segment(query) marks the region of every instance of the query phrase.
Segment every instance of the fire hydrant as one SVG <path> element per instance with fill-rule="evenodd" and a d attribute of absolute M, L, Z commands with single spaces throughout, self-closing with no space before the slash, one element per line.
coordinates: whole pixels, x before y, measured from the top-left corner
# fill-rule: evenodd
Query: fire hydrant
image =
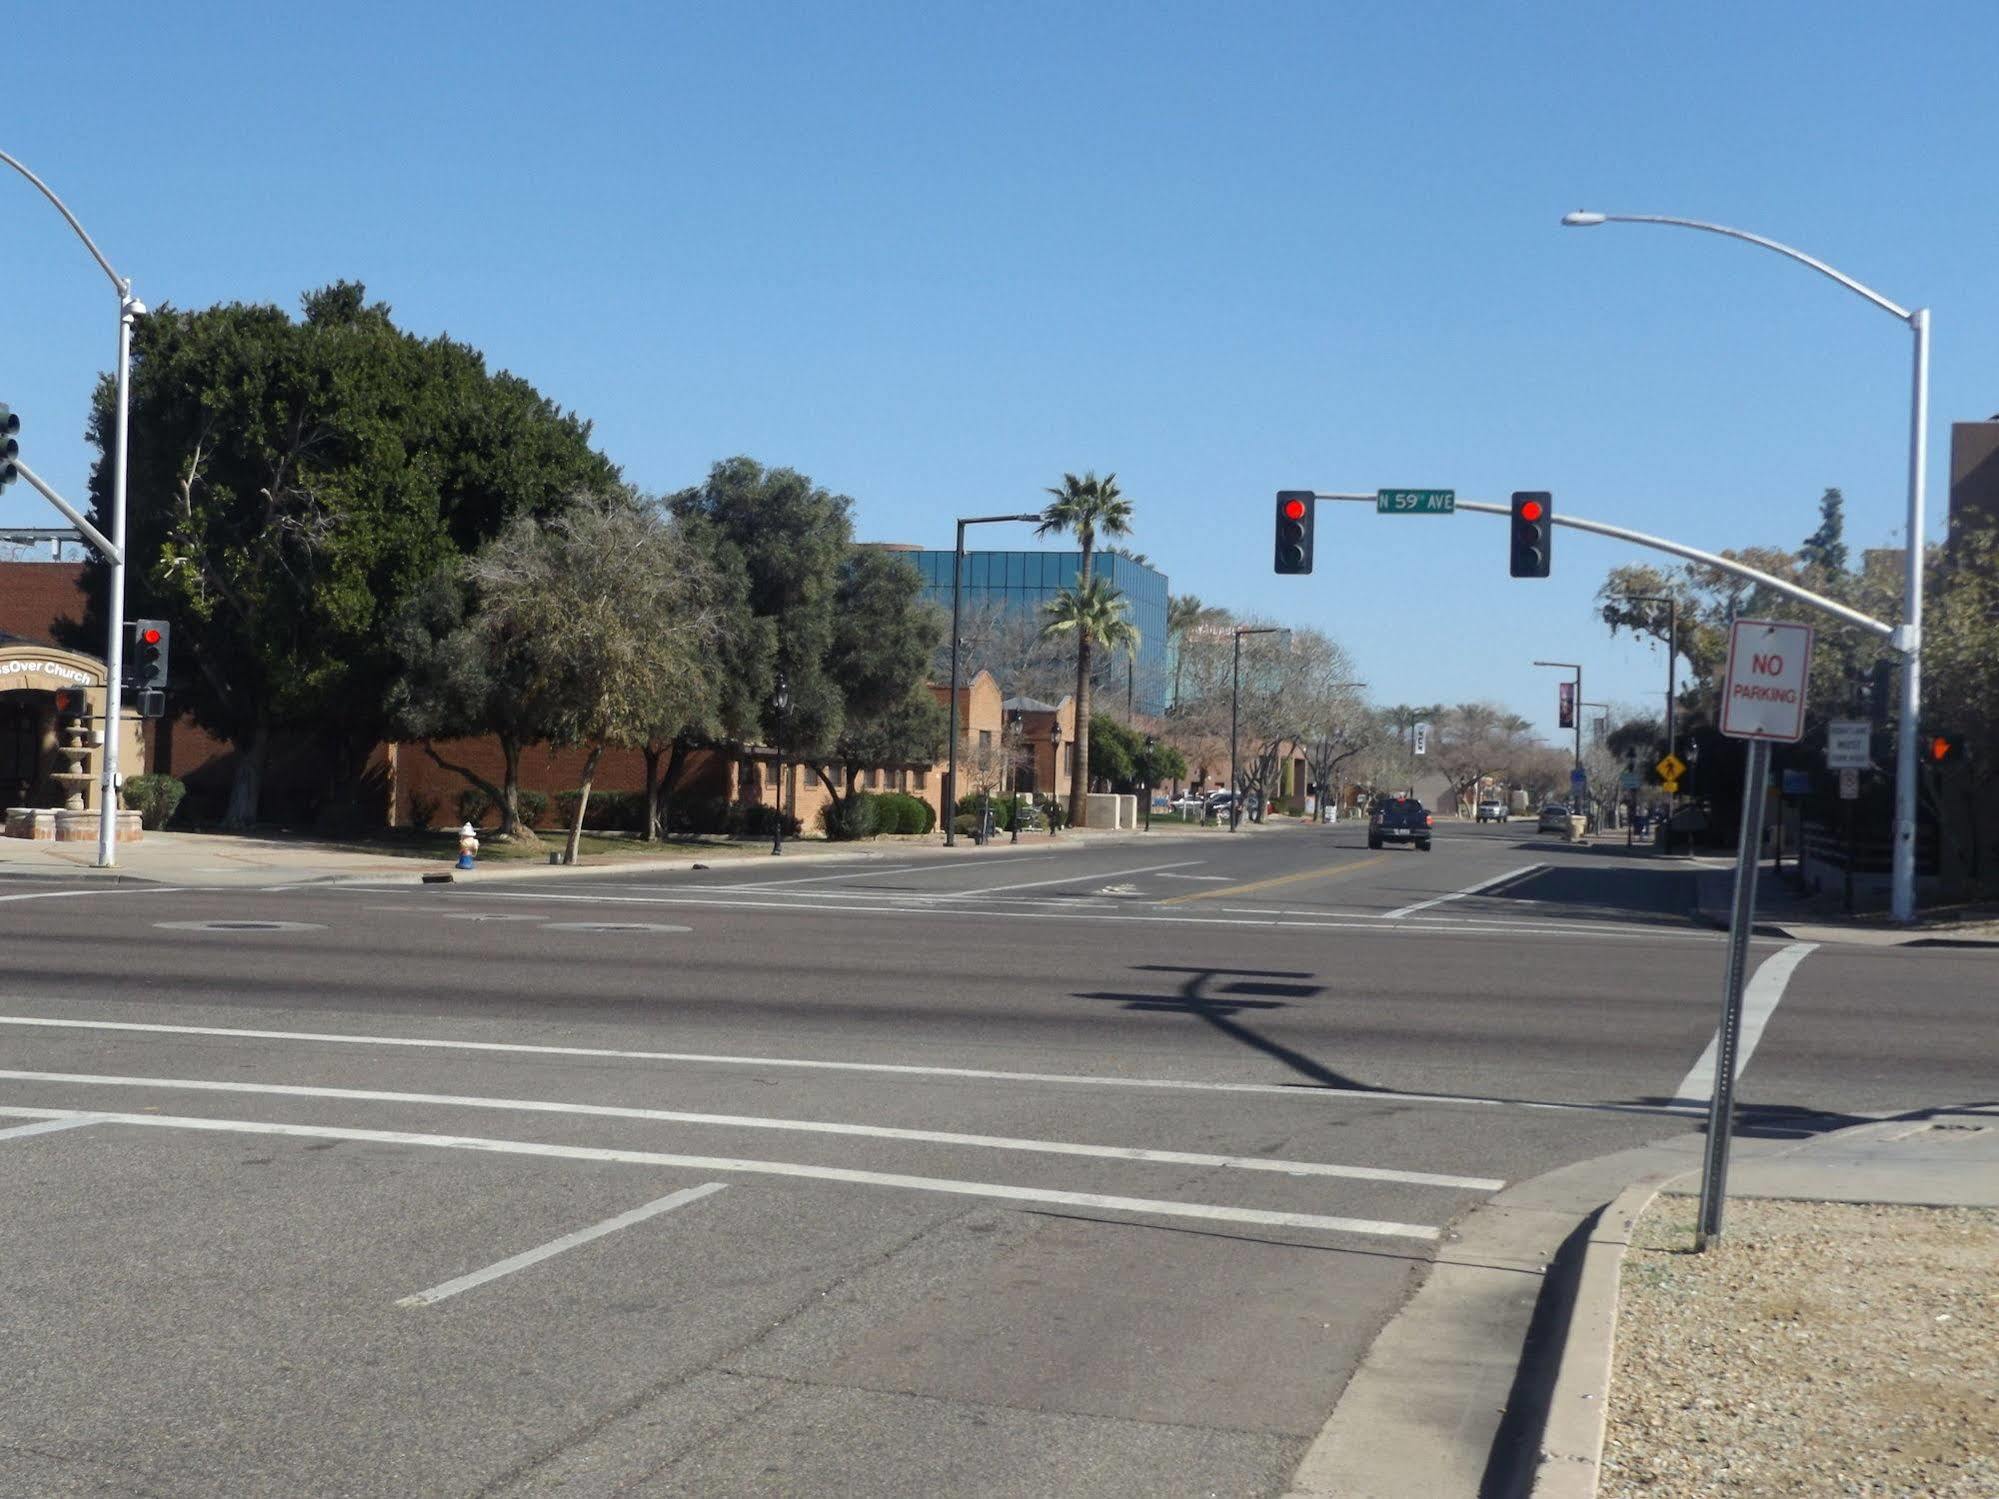
<path fill-rule="evenodd" d="M 468 820 L 459 831 L 459 858 L 455 867 L 460 870 L 471 870 L 475 868 L 474 856 L 479 848 L 479 841 L 474 827 Z"/>

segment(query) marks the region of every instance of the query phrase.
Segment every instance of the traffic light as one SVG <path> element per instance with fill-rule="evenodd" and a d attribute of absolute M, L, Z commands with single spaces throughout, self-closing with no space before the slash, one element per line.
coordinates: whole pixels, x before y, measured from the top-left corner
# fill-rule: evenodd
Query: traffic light
<path fill-rule="evenodd" d="M 1552 529 L 1552 497 L 1550 492 L 1514 492 L 1511 497 L 1511 537 L 1510 576 L 1544 578 L 1550 576 Z"/>
<path fill-rule="evenodd" d="M 59 687 L 54 694 L 55 715 L 58 720 L 86 721 L 89 716 L 89 702 L 86 689 L 78 686 Z"/>
<path fill-rule="evenodd" d="M 171 625 L 165 620 L 139 619 L 127 624 L 125 683 L 140 693 L 151 691 L 164 692 L 167 680 Z"/>
<path fill-rule="evenodd" d="M 1275 539 L 1275 573 L 1282 575 L 1309 574 L 1313 569 L 1315 494 L 1310 491 L 1279 491 L 1276 498 Z"/>
<path fill-rule="evenodd" d="M 18 434 L 21 425 L 19 417 L 6 404 L 0 404 L 0 489 L 14 482 L 18 476 L 16 462 L 19 452 Z"/>
<path fill-rule="evenodd" d="M 1961 740 L 1956 736 L 1944 734 L 1932 734 L 1924 738 L 1922 745 L 1923 758 L 1932 764 L 1941 765 L 1958 759 L 1962 753 Z"/>

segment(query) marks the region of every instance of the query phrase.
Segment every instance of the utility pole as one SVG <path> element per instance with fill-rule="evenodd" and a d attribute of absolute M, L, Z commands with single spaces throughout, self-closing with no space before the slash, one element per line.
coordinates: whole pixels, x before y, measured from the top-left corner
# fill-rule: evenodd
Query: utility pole
<path fill-rule="evenodd" d="M 1039 523 L 1043 517 L 1038 513 L 959 518 L 956 522 L 952 592 L 951 667 L 948 718 L 947 766 L 943 799 L 943 819 L 946 847 L 955 846 L 955 821 L 957 797 L 957 764 L 958 760 L 961 599 L 965 552 L 965 530 L 970 525 L 1010 522 Z"/>

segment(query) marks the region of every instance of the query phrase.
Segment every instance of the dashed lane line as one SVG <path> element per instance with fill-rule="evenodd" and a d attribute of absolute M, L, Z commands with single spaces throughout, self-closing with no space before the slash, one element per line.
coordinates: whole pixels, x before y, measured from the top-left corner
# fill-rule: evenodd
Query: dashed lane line
<path fill-rule="evenodd" d="M 1383 919 L 1392 920 L 1408 917 L 1422 911 L 1473 895 L 1488 891 L 1535 872 L 1548 866 L 1536 863 L 1496 876 L 1459 890 L 1414 903 L 1386 913 Z"/>
<path fill-rule="evenodd" d="M 0 1016 L 0 1024 L 31 1028 L 119 1032 L 337 1044 L 537 1056 L 583 1057 L 682 1064 L 740 1066 L 1051 1085 L 1249 1094 L 1326 1102 L 1387 1100 L 1416 1103 L 1655 1115 L 1699 1112 L 1696 1107 L 1509 1100 L 1475 1096 L 1405 1093 L 1388 1090 L 1343 1089 L 1288 1083 L 1226 1082 L 1082 1074 L 1060 1074 L 957 1067 L 741 1055 L 691 1053 L 437 1038 L 306 1032 L 30 1016 Z"/>
<path fill-rule="evenodd" d="M 541 1262 L 570 1249 L 724 1190 L 726 1183 L 709 1183 L 675 1192 L 591 1226 L 560 1237 L 535 1248 L 403 1298 L 395 1304 L 405 1308 L 431 1305 Z"/>
<path fill-rule="evenodd" d="M 611 1162 L 724 1174 L 778 1176 L 1018 1202 L 1240 1224 L 1433 1241 L 1440 1236 L 1436 1226 L 1151 1199 L 889 1173 L 799 1163 L 554 1144 L 540 1142 L 258 1121 L 135 1113 L 92 1114 L 92 1122 L 154 1128 L 420 1146 L 549 1159 Z M 76 1111 L 0 1106 L 0 1118 L 67 1119 L 80 1117 Z"/>
<path fill-rule="evenodd" d="M 893 1140 L 1144 1163 L 1200 1166 L 1304 1176 L 1324 1176 L 1480 1191 L 1500 1191 L 1507 1183 L 1499 1180 L 1374 1167 L 1208 1153 L 1094 1145 L 975 1134 L 757 1116 L 743 1116 L 557 1101 L 141 1076 L 0 1070 L 2 1080 L 216 1092 L 363 1102 L 379 1102 L 572 1115 Z"/>

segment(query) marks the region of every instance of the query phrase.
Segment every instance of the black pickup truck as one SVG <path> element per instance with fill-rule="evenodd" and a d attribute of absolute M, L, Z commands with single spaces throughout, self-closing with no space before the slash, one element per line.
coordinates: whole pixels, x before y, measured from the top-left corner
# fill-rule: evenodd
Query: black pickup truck
<path fill-rule="evenodd" d="M 1420 850 L 1427 852 L 1432 848 L 1433 817 L 1417 800 L 1406 798 L 1382 800 L 1371 815 L 1368 833 L 1368 848 L 1379 850 L 1385 842 L 1412 843 Z"/>

